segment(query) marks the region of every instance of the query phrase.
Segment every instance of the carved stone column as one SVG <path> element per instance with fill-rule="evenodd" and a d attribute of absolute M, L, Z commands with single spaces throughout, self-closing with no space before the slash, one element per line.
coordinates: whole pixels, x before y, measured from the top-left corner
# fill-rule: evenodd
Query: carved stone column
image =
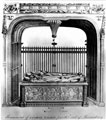
<path fill-rule="evenodd" d="M 104 80 L 104 65 L 105 67 L 104 60 L 104 46 L 105 32 L 105 18 L 103 15 L 102 28 L 101 26 L 100 37 L 100 84 L 101 82 L 100 87 L 100 102 L 99 100 L 100 104 L 98 105 L 103 106 L 104 106 L 104 87 L 105 89 L 104 83 L 105 85 Z"/>
<path fill-rule="evenodd" d="M 3 55 L 3 61 L 4 73 L 3 86 L 3 94 L 2 92 L 3 96 L 3 104 L 1 105 L 5 106 L 6 104 L 6 36 L 7 32 L 6 21 L 6 17 L 4 14 L 3 19 L 3 26 L 2 30 L 3 38 L 3 51 L 4 55 L 3 53 L 4 57 Z"/>

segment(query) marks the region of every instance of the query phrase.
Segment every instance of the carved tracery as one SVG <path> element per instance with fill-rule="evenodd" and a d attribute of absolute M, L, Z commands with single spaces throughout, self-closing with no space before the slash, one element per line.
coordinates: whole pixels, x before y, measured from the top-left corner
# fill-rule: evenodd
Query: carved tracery
<path fill-rule="evenodd" d="M 56 4 L 52 3 L 48 4 L 42 3 L 43 4 L 35 3 L 19 3 L 17 4 L 5 4 L 4 9 L 4 13 L 7 14 L 24 14 L 28 13 L 26 14 L 42 13 L 63 13 L 78 14 L 103 14 L 105 9 L 104 8 L 102 4 L 96 5 L 95 4 L 91 5 L 88 3 L 83 3 L 85 4 L 81 3 L 65 4 Z"/>

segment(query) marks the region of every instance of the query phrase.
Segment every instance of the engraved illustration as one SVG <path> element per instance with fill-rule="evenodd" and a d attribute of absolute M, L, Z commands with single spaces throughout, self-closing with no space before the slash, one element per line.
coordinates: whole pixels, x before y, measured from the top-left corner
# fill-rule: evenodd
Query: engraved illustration
<path fill-rule="evenodd" d="M 105 35 L 105 20 L 106 22 L 105 13 L 105 6 L 102 2 L 98 3 L 94 3 L 90 2 L 86 3 L 82 2 L 77 3 L 73 2 L 57 3 L 59 2 L 46 3 L 48 2 L 41 3 L 31 2 L 15 2 L 5 3 L 3 9 L 3 16 L 2 29 L 4 48 L 4 53 L 3 64 L 4 72 L 2 102 L 2 110 L 4 108 L 3 119 L 13 119 L 12 117 L 14 116 L 16 120 L 21 118 L 22 119 L 30 120 L 34 118 L 35 119 L 46 119 L 52 116 L 55 119 L 90 119 L 95 118 L 103 119 L 105 115 L 105 95 L 104 88 L 105 80 L 104 76 L 105 64 L 105 51 L 104 47 Z M 58 35 L 61 28 L 77 28 L 81 30 L 85 33 L 86 37 L 83 46 L 75 47 L 79 45 L 73 46 L 65 46 L 67 40 L 64 39 L 65 43 L 60 46 L 58 44 L 63 42 L 62 39 L 59 39 Z M 44 46 L 47 42 L 45 38 L 40 46 L 37 46 L 37 42 L 40 43 L 40 38 L 29 39 L 32 46 L 26 46 L 22 40 L 23 35 L 26 30 L 31 28 L 45 28 L 45 33 L 47 29 L 50 30 L 50 42 L 51 42 L 49 46 Z M 17 113 L 8 111 L 9 107 L 13 111 L 18 111 Z M 35 33 L 31 33 L 31 36 L 37 35 L 36 30 Z M 37 36 L 43 36 L 43 32 L 42 32 Z M 70 32 L 66 39 L 72 35 Z M 64 36 L 65 32 L 61 33 L 61 36 Z M 27 112 L 24 115 L 23 109 Z M 32 110 L 32 112 L 28 112 L 28 109 Z M 99 111 L 102 114 L 98 115 Z M 30 36 L 28 32 L 27 37 Z M 49 31 L 48 33 L 48 39 L 49 37 Z M 41 110 L 41 113 L 37 112 Z M 80 112 L 81 109 L 84 112 Z M 66 110 L 66 113 L 63 111 Z M 38 40 L 36 43 L 36 39 Z M 17 108 L 14 110 L 12 109 Z"/>

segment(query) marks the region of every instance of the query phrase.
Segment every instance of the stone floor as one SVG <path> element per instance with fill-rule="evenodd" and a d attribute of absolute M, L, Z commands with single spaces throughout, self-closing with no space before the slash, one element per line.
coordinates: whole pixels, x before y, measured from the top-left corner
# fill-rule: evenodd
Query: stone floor
<path fill-rule="evenodd" d="M 95 105 L 90 103 L 88 107 L 75 106 L 71 107 L 73 106 L 63 107 L 2 107 L 1 109 L 2 113 L 1 116 L 1 120 L 45 120 L 43 119 L 48 120 L 59 120 L 63 119 L 61 120 L 80 119 L 105 119 L 105 107 L 99 107 Z"/>

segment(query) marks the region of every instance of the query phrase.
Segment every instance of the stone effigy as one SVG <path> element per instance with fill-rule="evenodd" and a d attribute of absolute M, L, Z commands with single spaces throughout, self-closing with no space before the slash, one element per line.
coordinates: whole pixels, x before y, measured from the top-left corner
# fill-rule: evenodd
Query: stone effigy
<path fill-rule="evenodd" d="M 51 73 L 43 71 L 37 71 L 39 72 L 34 72 L 26 73 L 23 80 L 25 82 L 84 82 L 85 80 L 85 76 L 83 74 L 79 73 Z"/>

